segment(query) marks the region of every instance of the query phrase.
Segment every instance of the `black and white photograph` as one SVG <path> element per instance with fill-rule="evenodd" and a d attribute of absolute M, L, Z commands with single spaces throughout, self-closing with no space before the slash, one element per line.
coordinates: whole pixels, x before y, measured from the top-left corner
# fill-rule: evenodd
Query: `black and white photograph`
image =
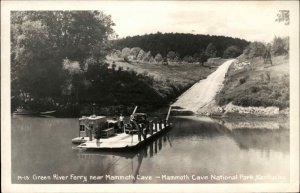
<path fill-rule="evenodd" d="M 299 192 L 299 1 L 1 1 L 1 182 L 3 192 L 226 192 Z"/>

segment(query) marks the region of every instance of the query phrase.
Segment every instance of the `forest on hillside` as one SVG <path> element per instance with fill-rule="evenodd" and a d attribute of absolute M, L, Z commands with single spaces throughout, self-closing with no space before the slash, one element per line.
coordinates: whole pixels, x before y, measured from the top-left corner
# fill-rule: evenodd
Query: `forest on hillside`
<path fill-rule="evenodd" d="M 177 33 L 159 33 L 138 36 L 128 37 L 112 41 L 112 48 L 117 52 L 123 53 L 123 49 L 130 48 L 135 48 L 138 50 L 142 50 L 149 55 L 149 60 L 151 57 L 155 58 L 156 56 L 164 58 L 168 58 L 172 59 L 176 57 L 180 60 L 185 60 L 188 62 L 203 60 L 203 55 L 205 62 L 208 58 L 221 57 L 228 58 L 232 57 L 236 57 L 240 55 L 249 43 L 248 41 L 242 39 L 222 36 L 200 35 Z"/>

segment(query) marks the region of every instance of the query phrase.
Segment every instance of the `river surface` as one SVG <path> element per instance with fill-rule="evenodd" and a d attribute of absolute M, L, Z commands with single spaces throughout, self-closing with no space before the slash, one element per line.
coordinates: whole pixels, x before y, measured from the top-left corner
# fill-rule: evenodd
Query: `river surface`
<path fill-rule="evenodd" d="M 62 184 L 103 183 L 261 183 L 265 182 L 276 183 L 289 183 L 289 147 L 290 143 L 289 126 L 287 122 L 262 121 L 257 120 L 241 122 L 234 121 L 230 122 L 218 121 L 207 118 L 195 117 L 172 117 L 173 126 L 170 131 L 145 147 L 135 152 L 120 153 L 80 151 L 71 143 L 71 139 L 78 136 L 78 119 L 68 118 L 51 118 L 16 116 L 12 116 L 12 183 L 45 184 L 58 183 Z"/>

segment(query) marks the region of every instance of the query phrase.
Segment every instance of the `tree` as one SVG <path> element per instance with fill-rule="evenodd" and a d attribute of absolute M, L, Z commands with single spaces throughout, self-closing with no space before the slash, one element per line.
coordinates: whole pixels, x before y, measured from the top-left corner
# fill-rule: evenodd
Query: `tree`
<path fill-rule="evenodd" d="M 83 69 L 87 58 L 92 58 L 99 65 L 104 64 L 105 57 L 110 47 L 108 39 L 113 32 L 112 26 L 114 25 L 110 17 L 98 11 L 13 11 L 11 14 L 11 46 L 12 90 L 29 93 L 36 99 L 50 98 L 63 99 L 61 98 L 63 84 L 69 80 L 68 76 L 70 75 L 68 71 L 63 69 L 63 61 L 67 58 L 71 61 L 77 61 L 76 65 Z"/>
<path fill-rule="evenodd" d="M 142 61 L 145 62 L 149 62 L 149 61 L 151 57 L 151 53 L 149 50 L 143 57 Z"/>
<path fill-rule="evenodd" d="M 158 53 L 157 55 L 156 53 L 155 60 L 155 61 L 159 63 L 163 61 L 163 59 L 162 55 Z"/>
<path fill-rule="evenodd" d="M 188 63 L 193 63 L 194 62 L 194 58 L 191 56 L 186 56 L 183 58 L 183 62 L 184 61 Z"/>
<path fill-rule="evenodd" d="M 210 43 L 209 43 L 205 51 L 205 53 L 209 58 L 213 58 L 217 56 L 217 50 L 214 44 Z"/>
<path fill-rule="evenodd" d="M 178 53 L 173 51 L 169 51 L 167 55 L 167 58 L 168 60 L 174 62 L 172 61 L 176 62 L 174 61 L 179 60 L 179 56 L 180 57 Z"/>
<path fill-rule="evenodd" d="M 224 51 L 223 56 L 223 58 L 235 58 L 241 54 L 242 53 L 240 49 L 236 46 L 230 46 Z"/>
<path fill-rule="evenodd" d="M 265 45 L 263 43 L 259 42 L 253 42 L 248 46 L 247 46 L 243 53 L 249 58 L 259 57 L 263 57 L 267 50 Z"/>
<path fill-rule="evenodd" d="M 173 62 L 180 62 L 180 60 L 179 53 L 178 56 L 177 54 L 173 60 Z"/>
<path fill-rule="evenodd" d="M 194 53 L 193 57 L 195 61 L 199 61 L 200 55 L 200 53 L 196 53 L 198 52 Z"/>
<path fill-rule="evenodd" d="M 130 48 L 126 48 L 128 47 L 122 49 L 122 57 L 125 61 L 128 60 L 128 56 L 129 57 L 131 52 Z"/>
<path fill-rule="evenodd" d="M 289 37 L 282 38 L 278 37 L 276 37 L 273 39 L 272 46 L 272 51 L 274 55 L 287 55 L 289 52 Z"/>
<path fill-rule="evenodd" d="M 113 57 L 117 58 L 121 58 L 122 56 L 122 52 L 120 50 L 116 50 L 114 49 L 111 54 Z"/>
<path fill-rule="evenodd" d="M 156 62 L 153 56 L 151 56 L 149 60 L 149 63 L 155 63 Z"/>
<path fill-rule="evenodd" d="M 203 67 L 204 62 L 206 62 L 208 58 L 208 57 L 203 49 L 200 54 L 199 61 L 199 62 Z"/>
<path fill-rule="evenodd" d="M 138 61 L 142 61 L 143 58 L 145 54 L 145 52 L 141 49 L 139 52 L 138 56 L 137 54 L 137 59 Z"/>
<path fill-rule="evenodd" d="M 167 59 L 171 61 L 173 61 L 175 59 L 176 55 L 177 54 L 173 51 L 169 51 L 167 55 Z"/>
<path fill-rule="evenodd" d="M 141 48 L 137 47 L 133 47 L 135 48 L 131 48 L 130 53 L 131 56 L 134 56 L 132 57 L 136 59 L 138 55 L 141 50 Z"/>
<path fill-rule="evenodd" d="M 12 23 L 12 49 L 11 57 L 12 89 L 23 91 L 31 94 L 34 98 L 39 97 L 56 96 L 60 95 L 60 87 L 58 86 L 63 79 L 63 73 L 61 70 L 61 63 L 55 58 L 49 60 L 49 59 L 53 53 L 51 41 L 50 34 L 46 26 L 39 20 L 35 21 L 27 20 L 19 24 Z"/>
<path fill-rule="evenodd" d="M 75 99 L 78 103 L 78 97 L 79 87 L 82 82 L 83 84 L 83 79 L 82 81 L 84 71 L 82 70 L 78 61 L 71 61 L 68 59 L 64 59 L 63 62 L 63 69 L 67 71 L 69 75 L 70 79 L 66 81 L 67 84 L 65 88 L 70 90 L 69 91 L 64 93 L 70 93 L 70 94 L 74 93 L 75 95 Z"/>

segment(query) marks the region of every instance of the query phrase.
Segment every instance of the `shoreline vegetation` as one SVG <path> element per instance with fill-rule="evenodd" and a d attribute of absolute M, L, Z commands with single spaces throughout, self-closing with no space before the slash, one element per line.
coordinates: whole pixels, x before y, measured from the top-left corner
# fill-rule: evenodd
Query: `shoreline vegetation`
<path fill-rule="evenodd" d="M 198 81 L 204 79 L 228 59 L 237 57 L 238 62 L 230 67 L 223 88 L 217 96 L 214 104 L 201 115 L 211 115 L 237 113 L 241 111 L 259 113 L 265 110 L 258 111 L 248 106 L 263 106 L 269 108 L 268 113 L 288 114 L 289 99 L 288 48 L 288 38 L 275 37 L 271 45 L 258 42 L 250 42 L 241 39 L 221 36 L 200 35 L 173 33 L 159 33 L 116 39 L 116 34 L 112 28 L 114 24 L 110 16 L 98 11 L 12 11 L 11 16 L 11 104 L 12 112 L 19 108 L 36 112 L 43 112 L 56 111 L 56 116 L 65 117 L 77 117 L 94 113 L 105 115 L 130 114 L 137 104 L 140 112 L 159 112 L 160 108 L 169 106 L 174 100 Z M 274 66 L 268 66 L 263 63 L 263 56 L 270 48 Z M 246 108 L 242 110 L 240 106 Z"/>
<path fill-rule="evenodd" d="M 228 117 L 251 117 L 282 118 L 289 117 L 289 59 L 288 55 L 284 55 L 274 56 L 272 59 L 272 64 L 264 64 L 263 58 L 257 57 L 250 59 L 245 57 L 245 55 L 241 55 L 231 66 L 229 69 L 222 88 L 213 101 L 207 107 L 200 110 L 199 113 L 200 115 L 225 118 Z"/>

